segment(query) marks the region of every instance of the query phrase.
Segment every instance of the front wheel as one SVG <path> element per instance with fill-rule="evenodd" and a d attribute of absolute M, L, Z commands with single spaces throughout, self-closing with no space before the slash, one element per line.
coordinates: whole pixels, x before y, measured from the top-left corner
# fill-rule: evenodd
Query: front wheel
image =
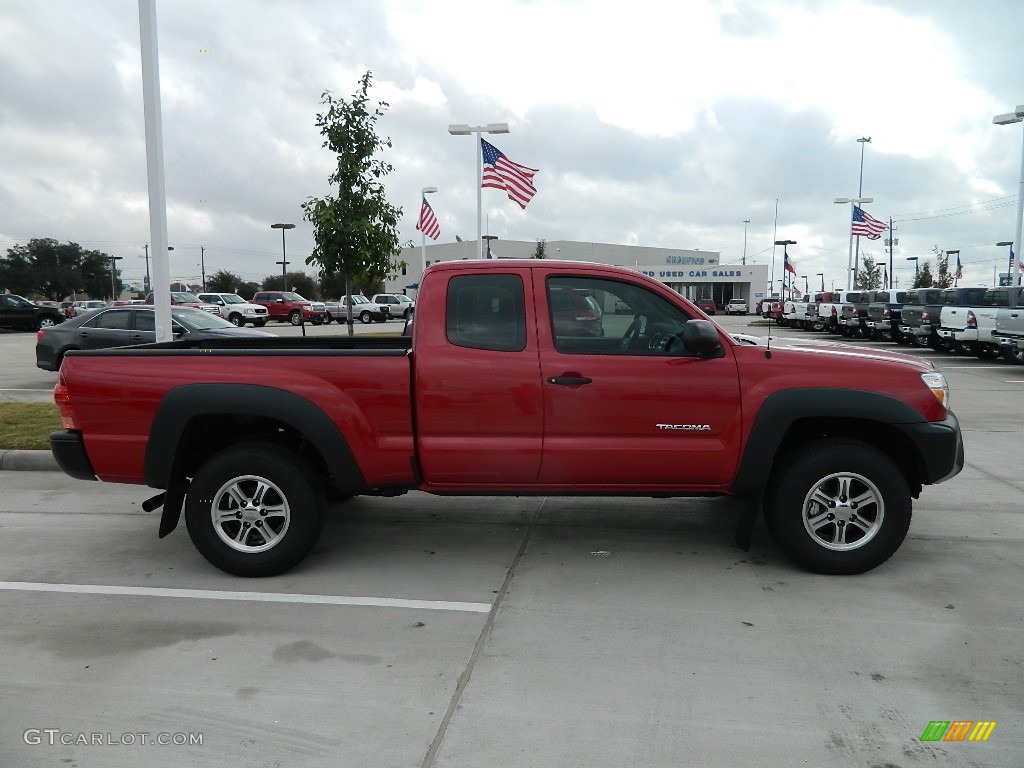
<path fill-rule="evenodd" d="M 230 315 L 229 320 L 234 326 L 239 327 L 244 327 L 245 323 L 245 320 L 240 314 L 234 313 Z"/>
<path fill-rule="evenodd" d="M 53 318 L 49 316 L 44 316 L 39 318 L 36 325 L 36 330 L 38 331 L 53 327 L 57 324 Z"/>
<path fill-rule="evenodd" d="M 798 564 L 814 572 L 825 574 L 856 574 L 870 570 L 884 562 L 899 548 L 909 529 L 912 511 L 911 495 L 905 477 L 889 457 L 874 447 L 853 439 L 836 438 L 811 442 L 787 458 L 773 476 L 765 495 L 765 517 L 767 527 L 783 551 Z"/>
<path fill-rule="evenodd" d="M 289 314 L 288 319 L 291 325 L 296 326 L 300 325 L 302 322 L 301 314 L 298 310 L 294 310 Z"/>
<path fill-rule="evenodd" d="M 369 324 L 373 322 L 372 316 L 370 312 L 364 310 L 359 316 L 360 321 L 365 324 Z"/>
<path fill-rule="evenodd" d="M 299 456 L 283 446 L 254 442 L 225 449 L 204 463 L 190 484 L 185 506 L 186 525 L 194 545 L 211 564 L 228 573 L 248 577 L 272 576 L 286 571 L 304 558 L 319 537 L 323 522 L 323 491 Z"/>

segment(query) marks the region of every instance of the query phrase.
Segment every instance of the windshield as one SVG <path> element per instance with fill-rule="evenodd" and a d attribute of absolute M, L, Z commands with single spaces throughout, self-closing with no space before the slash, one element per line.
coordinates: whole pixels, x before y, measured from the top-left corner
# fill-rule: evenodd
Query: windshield
<path fill-rule="evenodd" d="M 305 298 L 298 294 L 293 292 L 284 292 L 282 295 L 286 300 L 291 301 L 307 301 Z"/>
<path fill-rule="evenodd" d="M 241 304 L 248 303 L 243 299 L 235 294 L 222 294 L 221 297 L 225 303 L 230 304 Z"/>

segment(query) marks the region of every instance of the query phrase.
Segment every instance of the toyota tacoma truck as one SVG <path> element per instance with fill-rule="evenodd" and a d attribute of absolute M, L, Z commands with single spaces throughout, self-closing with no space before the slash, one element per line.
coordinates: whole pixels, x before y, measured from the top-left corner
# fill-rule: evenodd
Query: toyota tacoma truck
<path fill-rule="evenodd" d="M 182 512 L 193 544 L 212 564 L 234 575 L 261 576 L 281 573 L 302 560 L 320 535 L 327 500 L 366 494 L 388 496 L 416 490 L 443 495 L 607 495 L 661 497 L 730 496 L 742 498 L 736 541 L 747 548 L 759 511 L 779 547 L 797 564 L 819 573 L 852 574 L 875 568 L 895 552 L 908 532 L 913 502 L 923 487 L 955 476 L 964 465 L 963 443 L 945 379 L 930 363 L 898 353 L 857 350 L 839 345 L 782 346 L 735 339 L 667 286 L 625 268 L 544 260 L 438 262 L 424 273 L 411 337 L 310 337 L 169 343 L 66 354 L 54 393 L 63 428 L 49 439 L 63 471 L 77 478 L 146 485 L 161 492 L 143 504 L 148 511 L 161 508 L 160 536 L 174 531 Z M 554 311 L 566 292 L 577 293 L 601 323 L 600 331 Z"/>

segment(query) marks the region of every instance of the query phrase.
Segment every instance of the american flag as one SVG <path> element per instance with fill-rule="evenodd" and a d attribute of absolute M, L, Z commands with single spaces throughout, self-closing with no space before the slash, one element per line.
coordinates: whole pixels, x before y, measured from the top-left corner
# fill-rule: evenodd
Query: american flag
<path fill-rule="evenodd" d="M 959 255 L 957 255 L 956 269 L 955 274 L 955 279 L 963 279 L 963 273 L 962 266 Z"/>
<path fill-rule="evenodd" d="M 438 238 L 440 234 L 439 224 L 431 207 L 424 196 L 421 207 L 420 216 L 415 228 L 417 231 L 421 231 L 427 236 L 434 240 Z"/>
<path fill-rule="evenodd" d="M 856 236 L 864 236 L 870 239 L 879 239 L 882 232 L 889 228 L 887 225 L 871 216 L 858 206 L 854 205 L 853 210 L 851 233 Z"/>
<path fill-rule="evenodd" d="M 508 198 L 524 208 L 537 192 L 531 180 L 538 170 L 514 163 L 495 147 L 485 140 L 481 139 L 483 166 L 481 187 L 506 190 Z"/>

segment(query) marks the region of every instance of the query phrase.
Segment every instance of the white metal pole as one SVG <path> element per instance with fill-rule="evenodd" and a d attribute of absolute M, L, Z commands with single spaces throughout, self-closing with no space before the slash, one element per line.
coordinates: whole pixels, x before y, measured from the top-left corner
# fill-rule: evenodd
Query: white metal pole
<path fill-rule="evenodd" d="M 170 298 L 164 163 L 162 147 L 162 127 L 155 0 L 139 0 L 139 12 L 142 76 L 147 156 L 147 168 L 151 241 L 153 248 L 153 286 L 156 340 L 160 342 L 172 340 Z"/>
<path fill-rule="evenodd" d="M 483 259 L 482 217 L 482 130 L 479 128 L 475 130 L 476 142 L 477 164 L 476 186 L 477 196 L 477 227 L 478 259 Z"/>
<path fill-rule="evenodd" d="M 1014 268 L 1010 286 L 1016 288 L 1020 282 L 1021 243 L 1022 239 L 1022 218 L 1024 218 L 1024 131 L 1022 131 L 1022 144 L 1020 178 L 1019 183 L 1014 252 Z M 1011 307 L 1017 306 L 1015 290 L 1010 292 Z"/>

